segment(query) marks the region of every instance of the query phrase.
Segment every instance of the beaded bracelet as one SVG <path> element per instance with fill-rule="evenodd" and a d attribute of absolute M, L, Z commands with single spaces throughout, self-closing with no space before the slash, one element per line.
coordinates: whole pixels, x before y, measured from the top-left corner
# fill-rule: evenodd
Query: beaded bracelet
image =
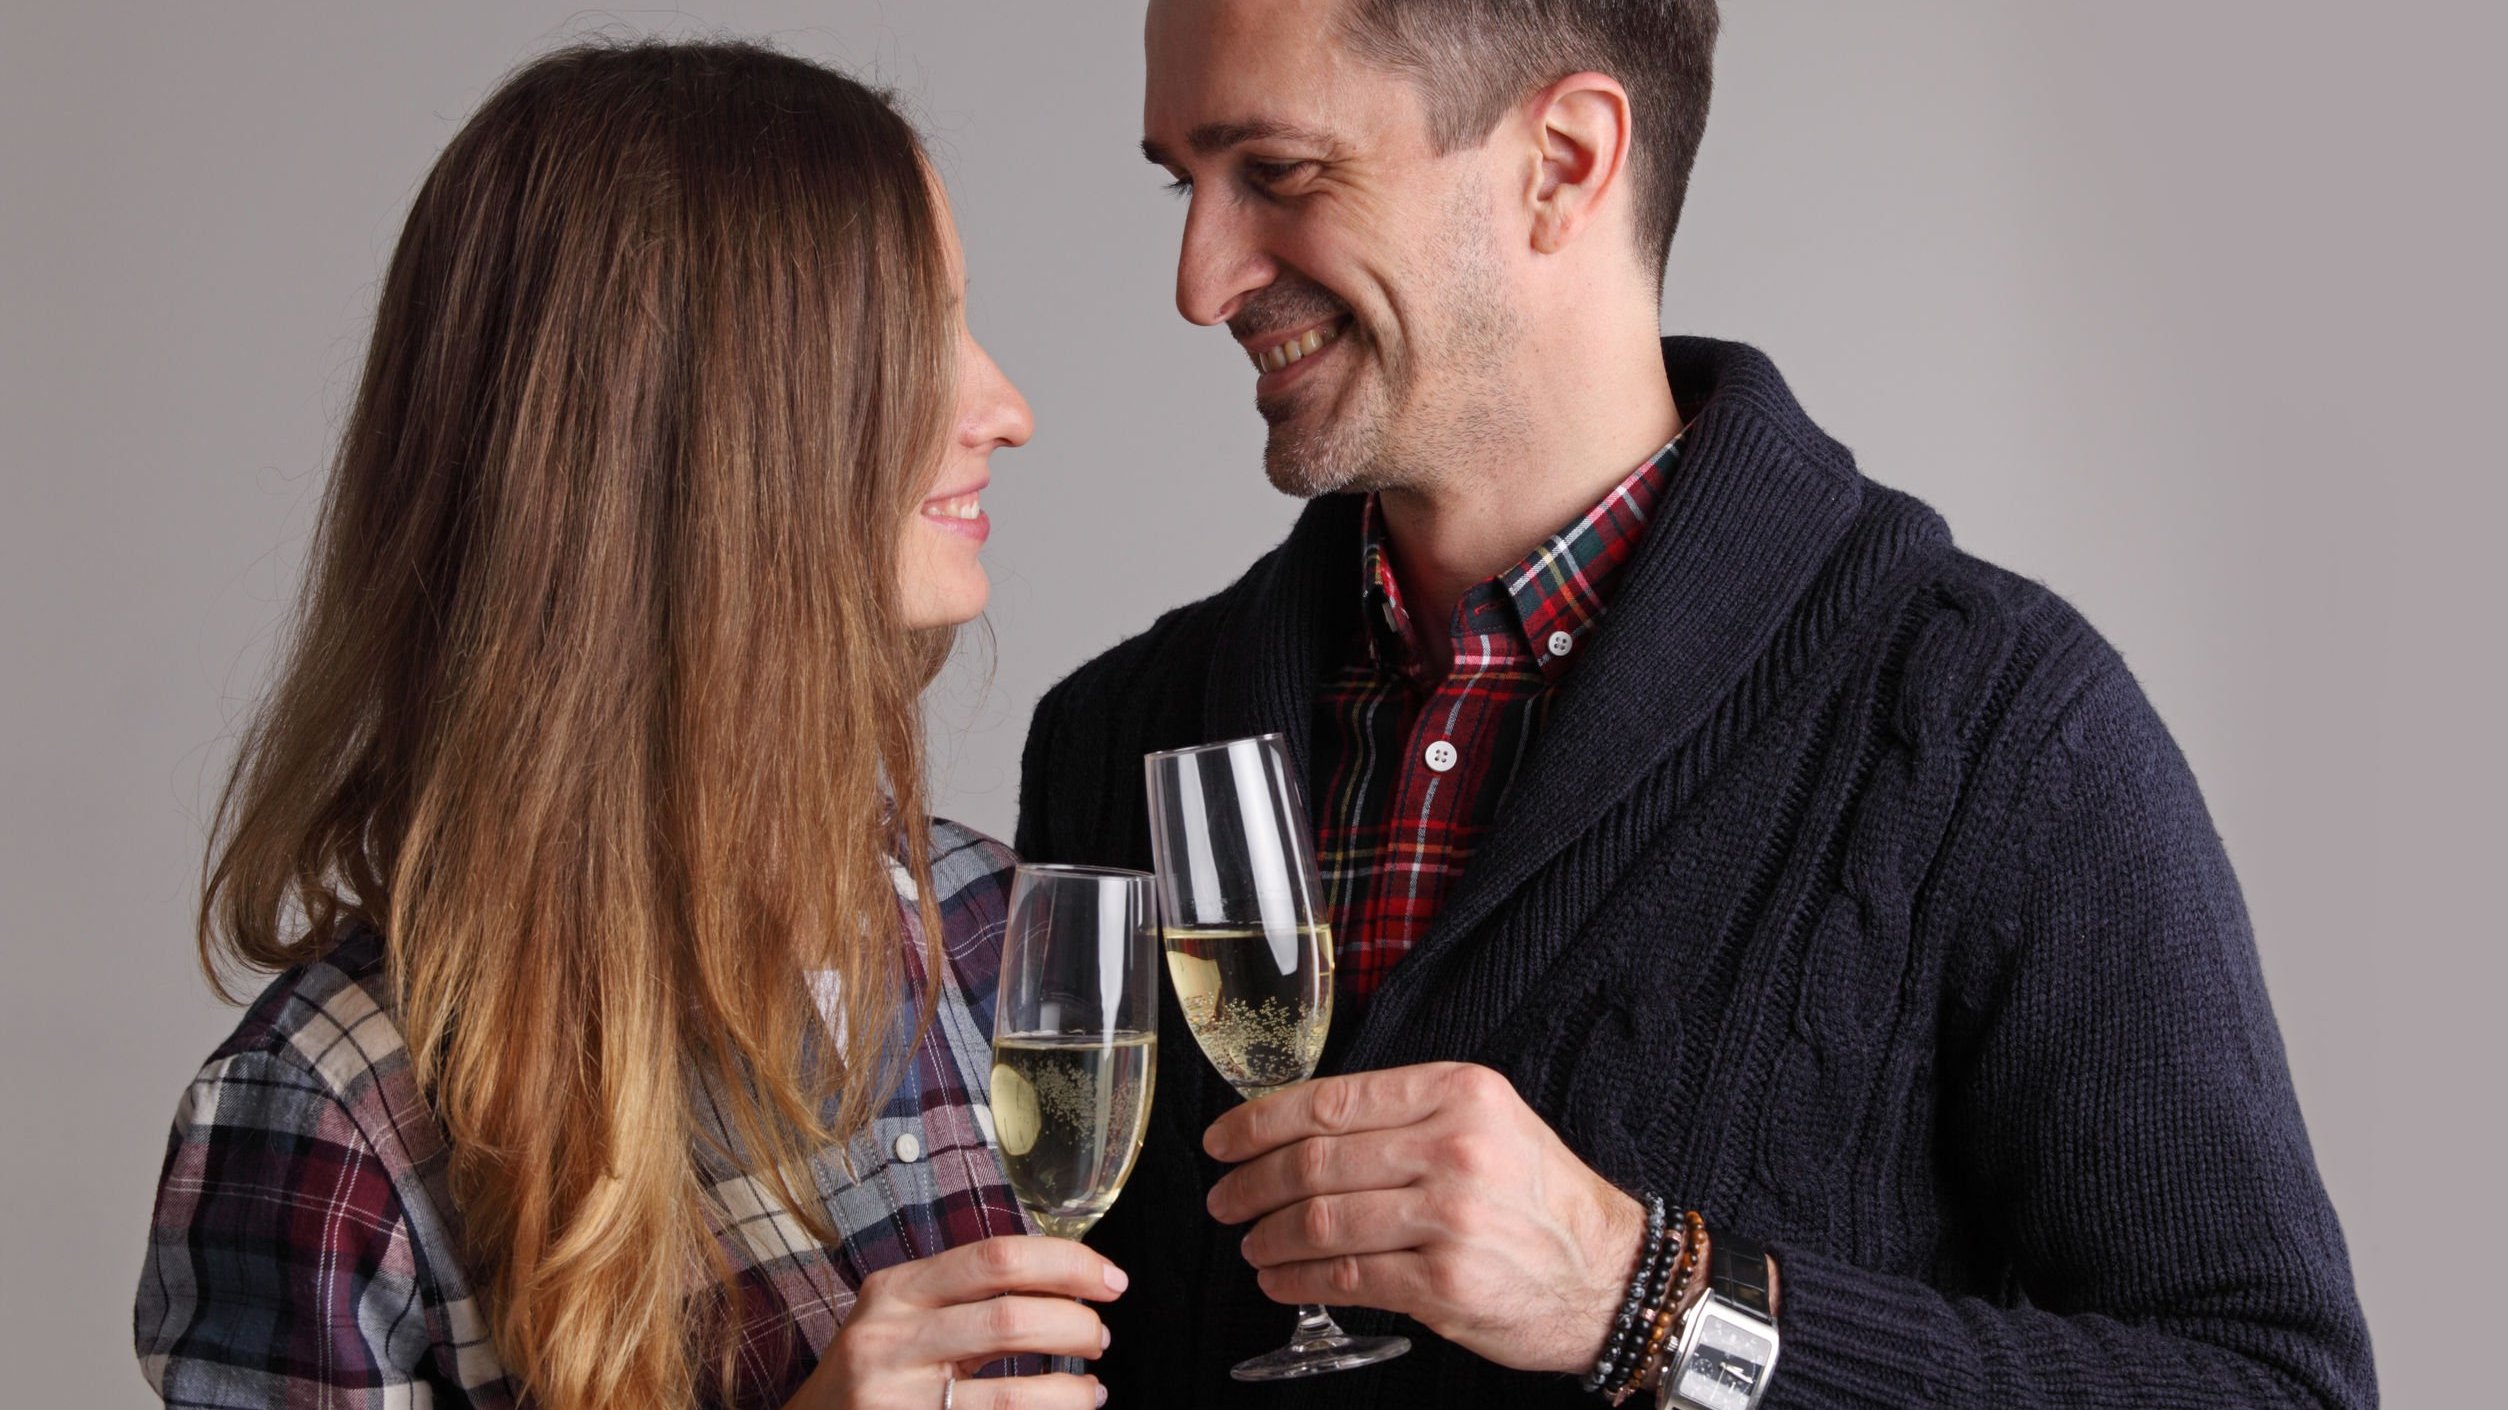
<path fill-rule="evenodd" d="M 1646 1234 L 1620 1312 L 1592 1371 L 1583 1380 L 1583 1389 L 1599 1393 L 1637 1370 L 1634 1354 L 1644 1338 L 1641 1314 L 1647 1306 L 1646 1294 L 1663 1271 L 1669 1244 L 1665 1204 L 1658 1195 L 1643 1195 L 1647 1211 Z"/>
<path fill-rule="evenodd" d="M 1640 1325 L 1644 1328 L 1637 1351 L 1603 1392 L 1612 1407 L 1619 1407 L 1636 1392 L 1651 1385 L 1647 1376 L 1668 1337 L 1668 1328 L 1677 1323 L 1695 1270 L 1702 1268 L 1703 1219 L 1695 1210 L 1683 1212 L 1680 1229 L 1673 1234 L 1678 1256 L 1668 1260 L 1659 1277 L 1648 1290 Z"/>
<path fill-rule="evenodd" d="M 1640 1278 L 1633 1283 L 1631 1291 L 1636 1294 L 1634 1315 L 1624 1320 L 1624 1337 L 1615 1336 L 1608 1370 L 1601 1378 L 1595 1390 L 1613 1403 L 1623 1399 L 1642 1366 L 1637 1355 L 1647 1337 L 1654 1308 L 1660 1304 L 1680 1262 L 1678 1255 L 1682 1245 L 1676 1226 L 1667 1221 L 1668 1226 Z"/>
<path fill-rule="evenodd" d="M 1631 1364 L 1638 1339 L 1645 1292 L 1657 1273 L 1666 1247 L 1666 1217 L 1660 1198 L 1648 1194 L 1646 1198 L 1648 1217 L 1645 1237 L 1619 1315 L 1592 1372 L 1584 1380 L 1586 1390 L 1601 1390 L 1623 1367 Z"/>
<path fill-rule="evenodd" d="M 1691 1311 L 1704 1296 L 1706 1276 L 1713 1242 L 1698 1211 L 1687 1211 L 1682 1267 L 1675 1276 L 1663 1301 L 1658 1305 L 1650 1332 L 1637 1360 L 1632 1390 L 1658 1388 L 1665 1370 L 1665 1355 L 1677 1331 L 1684 1326 Z"/>

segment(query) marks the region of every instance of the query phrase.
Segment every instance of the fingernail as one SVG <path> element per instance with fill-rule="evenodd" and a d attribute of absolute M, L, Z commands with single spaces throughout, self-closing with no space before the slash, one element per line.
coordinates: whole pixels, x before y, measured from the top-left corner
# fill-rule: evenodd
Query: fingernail
<path fill-rule="evenodd" d="M 1111 1345 L 1111 1332 L 1109 1328 L 1101 1327 L 1101 1354 Z"/>
<path fill-rule="evenodd" d="M 1112 1293 L 1120 1294 L 1128 1287 L 1129 1279 L 1127 1273 L 1110 1263 L 1105 1266 L 1104 1278 L 1105 1284 Z"/>
<path fill-rule="evenodd" d="M 1096 1387 L 1095 1405 L 1102 1407 L 1108 1402 L 1108 1391 L 1104 1383 L 1099 1383 Z"/>

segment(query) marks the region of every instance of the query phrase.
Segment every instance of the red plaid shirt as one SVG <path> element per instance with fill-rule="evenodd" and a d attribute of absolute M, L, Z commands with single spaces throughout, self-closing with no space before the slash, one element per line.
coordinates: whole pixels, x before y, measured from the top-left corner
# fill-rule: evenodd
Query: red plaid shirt
<path fill-rule="evenodd" d="M 1613 586 L 1637 549 L 1652 510 L 1680 457 L 1677 439 L 1636 469 L 1578 521 L 1545 541 L 1514 567 L 1471 588 L 1458 603 L 1450 634 L 1453 666 L 1441 682 L 1434 679 L 1394 575 L 1374 497 L 1366 503 L 1362 533 L 1363 626 L 1341 669 L 1316 697 L 1314 776 L 1322 781 L 1318 864 L 1332 913 L 1342 993 L 1362 1004 L 1428 929 L 1502 803 L 1518 766 L 1541 731 L 1553 691 L 1602 617 Z"/>

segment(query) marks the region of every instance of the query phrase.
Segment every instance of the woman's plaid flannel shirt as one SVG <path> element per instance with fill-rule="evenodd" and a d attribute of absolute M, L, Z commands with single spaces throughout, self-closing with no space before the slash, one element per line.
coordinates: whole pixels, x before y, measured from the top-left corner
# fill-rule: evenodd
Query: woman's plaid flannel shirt
<path fill-rule="evenodd" d="M 135 1311 L 135 1346 L 148 1380 L 170 1407 L 511 1407 L 518 1395 L 492 1348 L 460 1246 L 456 1212 L 446 1190 L 446 1139 L 420 1095 L 389 1004 L 379 941 L 368 935 L 274 981 L 190 1085 L 176 1112 Z M 882 1115 L 850 1142 L 851 1177 L 832 1149 L 811 1161 L 811 1174 L 843 1244 L 824 1248 L 765 1189 L 701 1146 L 692 1156 L 720 1208 L 720 1244 L 738 1274 L 742 1324 L 732 1406 L 780 1407 L 800 1385 L 851 1308 L 855 1289 L 870 1271 L 1027 1226 L 999 1166 L 986 1099 L 993 996 L 1013 856 L 972 830 L 934 820 L 933 865 L 947 961 L 935 1016 Z M 920 932 L 910 878 L 895 870 L 909 928 Z M 909 984 L 923 983 L 918 946 L 909 946 Z M 699 1378 L 710 1399 L 718 1378 Z"/>

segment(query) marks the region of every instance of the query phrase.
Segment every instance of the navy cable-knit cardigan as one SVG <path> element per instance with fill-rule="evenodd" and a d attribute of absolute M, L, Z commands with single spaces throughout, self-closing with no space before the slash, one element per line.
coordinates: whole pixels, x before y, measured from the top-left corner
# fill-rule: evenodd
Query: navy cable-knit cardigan
<path fill-rule="evenodd" d="M 1464 1059 L 1497 1068 L 1598 1172 L 1771 1244 L 1784 1272 L 1784 1348 L 1767 1407 L 2372 1406 L 2376 1384 L 2343 1240 L 2314 1165 L 2236 881 L 2186 763 L 2114 651 L 2053 593 L 1961 553 L 1929 508 L 1859 476 L 1848 452 L 1811 424 L 1765 358 L 1740 344 L 1668 338 L 1663 351 L 1680 405 L 1694 413 L 1683 462 L 1595 640 L 1584 649 L 1501 813 L 1431 931 L 1326 1055 L 1328 1070 Z M 1306 762 L 1312 697 L 1356 611 L 1356 500 L 1316 501 L 1284 543 L 1222 594 L 1177 610 L 1075 672 L 1040 703 L 1027 745 L 1017 846 L 1037 859 L 1148 866 L 1140 754 L 1153 749 L 1279 729 Z M 1117 1406 L 1593 1406 L 1568 1378 L 1505 1371 L 1384 1313 L 1351 1312 L 1353 1328 L 1401 1327 L 1419 1348 L 1386 1366 L 1285 1384 L 1238 1386 L 1224 1368 L 1285 1340 L 1292 1314 L 1267 1300 L 1201 1199 L 1220 1170 L 1199 1152 L 1198 1133 L 1233 1100 L 1200 1058 L 1169 999 L 1152 1131 L 1131 1185 L 1091 1241 L 1131 1271 L 1102 1370 Z"/>

